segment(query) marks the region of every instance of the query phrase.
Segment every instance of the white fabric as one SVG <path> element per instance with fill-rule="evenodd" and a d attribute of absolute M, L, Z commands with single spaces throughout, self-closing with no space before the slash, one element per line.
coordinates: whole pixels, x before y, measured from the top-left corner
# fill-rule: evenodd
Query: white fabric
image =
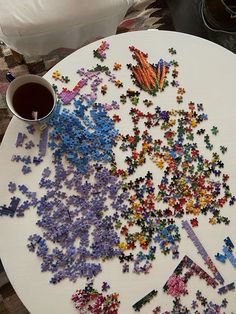
<path fill-rule="evenodd" d="M 94 40 L 114 34 L 119 23 L 134 0 L 19 0 L 0 0 L 0 39 L 6 43 L 11 48 L 25 55 L 42 55 L 60 47 L 74 48 L 78 48 L 85 44 Z"/>

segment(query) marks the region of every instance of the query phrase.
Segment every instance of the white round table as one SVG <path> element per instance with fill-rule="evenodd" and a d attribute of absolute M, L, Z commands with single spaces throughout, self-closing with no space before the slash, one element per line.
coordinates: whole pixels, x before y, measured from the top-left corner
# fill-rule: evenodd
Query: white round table
<path fill-rule="evenodd" d="M 128 46 L 133 46 L 148 53 L 148 59 L 150 63 L 156 63 L 161 58 L 168 60 L 176 59 L 179 64 L 179 75 L 178 79 L 180 86 L 185 88 L 186 92 L 182 103 L 178 104 L 176 100 L 176 89 L 171 87 L 153 97 L 142 91 L 140 97 L 152 99 L 155 105 L 147 109 L 152 112 L 158 104 L 163 110 L 178 109 L 188 110 L 188 102 L 202 103 L 208 118 L 203 127 L 209 131 L 214 126 L 218 127 L 220 133 L 216 136 L 212 135 L 211 140 L 214 146 L 213 151 L 219 152 L 220 145 L 228 146 L 228 152 L 220 156 L 224 164 L 224 172 L 230 175 L 229 183 L 233 195 L 236 193 L 236 150 L 235 146 L 236 120 L 235 88 L 236 56 L 222 47 L 200 38 L 180 33 L 153 30 L 149 31 L 134 32 L 106 38 L 111 47 L 106 51 L 107 57 L 103 63 L 93 57 L 93 50 L 97 49 L 101 42 L 96 42 L 80 49 L 63 60 L 48 72 L 45 76 L 51 83 L 55 83 L 60 91 L 65 84 L 52 79 L 52 73 L 57 69 L 62 75 L 70 77 L 70 82 L 65 86 L 71 90 L 81 77 L 76 73 L 79 68 L 91 69 L 98 63 L 112 67 L 115 62 L 122 64 L 122 70 L 114 72 L 117 78 L 123 82 L 123 88 L 118 88 L 107 81 L 108 90 L 105 96 L 101 94 L 100 89 L 97 93 L 97 102 L 110 102 L 114 100 L 120 102 L 120 95 L 126 92 L 128 87 L 138 90 L 131 80 L 129 71 L 126 66 L 127 63 L 135 64 Z M 40 268 L 41 259 L 29 252 L 26 246 L 28 235 L 41 232 L 35 224 L 38 218 L 35 210 L 31 208 L 25 212 L 25 216 L 21 218 L 4 216 L 0 217 L 0 255 L 7 274 L 18 295 L 31 314 L 52 313 L 62 314 L 78 312 L 70 299 L 72 294 L 79 288 L 84 288 L 86 280 L 79 278 L 75 284 L 66 279 L 55 285 L 50 284 L 51 273 L 47 272 L 41 273 Z M 172 309 L 172 302 L 173 298 L 162 291 L 164 285 L 184 255 L 187 255 L 212 276 L 211 272 L 204 263 L 195 246 L 181 227 L 181 219 L 175 219 L 177 224 L 180 228 L 182 237 L 179 247 L 180 259 L 172 259 L 171 255 L 163 256 L 158 248 L 150 274 L 122 273 L 122 268 L 118 259 L 113 259 L 102 264 L 103 270 L 95 279 L 95 287 L 100 287 L 103 281 L 109 282 L 112 291 L 119 293 L 121 303 L 119 313 L 125 314 L 134 313 L 132 305 L 154 289 L 158 290 L 158 295 L 141 309 L 141 313 L 150 313 L 159 304 L 162 308 L 162 312 Z M 27 152 L 24 147 L 15 148 L 15 143 L 18 132 L 26 133 L 26 124 L 13 117 L 0 147 L 1 173 L 0 187 L 1 195 L 1 205 L 9 204 L 12 194 L 8 192 L 8 184 L 11 180 L 17 184 L 25 184 L 32 191 L 36 190 L 41 194 L 38 184 L 42 171 L 47 165 L 51 166 L 52 154 L 49 147 L 43 162 L 38 166 L 32 166 L 32 172 L 26 175 L 21 172 L 22 164 L 10 161 L 13 154 L 35 154 L 39 148 L 36 146 Z M 236 245 L 235 225 L 236 221 L 235 207 L 227 204 L 221 209 L 222 215 L 228 217 L 231 222 L 228 227 L 223 224 L 213 225 L 208 223 L 208 216 L 198 215 L 199 226 L 193 229 L 227 284 L 236 280 L 236 271 L 228 259 L 224 264 L 216 260 L 214 256 L 218 252 L 222 252 L 223 241 L 228 235 Z M 230 313 L 236 310 L 236 300 L 232 291 L 224 295 L 219 295 L 216 289 L 206 285 L 205 281 L 194 276 L 187 284 L 189 295 L 182 298 L 182 303 L 189 306 L 194 298 L 197 289 L 201 290 L 204 296 L 211 300 L 220 304 L 225 296 L 229 302 L 226 312 Z M 122 134 L 126 134 L 130 132 L 132 126 L 128 121 L 128 115 L 131 105 L 124 105 L 120 111 L 107 112 L 111 116 L 118 112 L 121 118 L 121 123 L 116 125 Z M 134 174 L 134 178 L 145 174 L 147 170 L 153 171 L 156 187 L 160 182 L 160 172 L 150 160 Z M 203 138 L 199 142 L 199 149 L 203 150 L 206 158 L 210 158 L 212 152 L 206 150 Z M 177 50 L 177 54 L 172 56 L 167 50 L 172 47 Z M 31 138 L 37 143 L 40 132 L 36 132 Z M 13 195 L 20 197 L 23 202 L 23 196 L 19 191 Z M 194 215 L 187 215 L 183 218 L 188 220 L 193 219 Z"/>

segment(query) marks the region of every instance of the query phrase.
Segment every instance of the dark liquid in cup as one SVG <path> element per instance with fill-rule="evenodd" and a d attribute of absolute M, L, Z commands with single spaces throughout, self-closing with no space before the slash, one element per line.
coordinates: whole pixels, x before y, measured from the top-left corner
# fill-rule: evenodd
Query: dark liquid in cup
<path fill-rule="evenodd" d="M 36 83 L 26 83 L 18 88 L 15 92 L 13 96 L 13 106 L 15 111 L 23 118 L 31 120 L 34 120 L 34 115 L 33 117 L 32 112 L 37 112 L 37 119 L 43 118 L 43 117 L 47 116 L 52 109 L 53 108 L 54 100 L 52 93 L 44 86 L 40 84 Z"/>

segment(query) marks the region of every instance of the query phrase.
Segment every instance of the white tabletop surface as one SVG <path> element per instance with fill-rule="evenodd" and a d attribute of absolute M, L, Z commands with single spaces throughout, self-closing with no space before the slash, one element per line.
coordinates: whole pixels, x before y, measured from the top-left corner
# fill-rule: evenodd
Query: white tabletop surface
<path fill-rule="evenodd" d="M 113 36 L 106 39 L 110 45 L 104 65 L 112 66 L 114 62 L 121 63 L 124 68 L 115 74 L 125 84 L 123 90 L 107 85 L 110 89 L 105 97 L 98 93 L 98 101 L 119 100 L 120 93 L 127 91 L 127 87 L 137 88 L 131 82 L 126 64 L 134 61 L 128 47 L 132 45 L 149 54 L 149 61 L 154 64 L 161 58 L 168 60 L 175 58 L 179 63 L 179 74 L 178 81 L 186 91 L 183 104 L 176 104 L 176 89 L 168 88 L 162 93 L 153 98 L 155 103 L 163 109 L 183 109 L 188 110 L 187 104 L 191 101 L 204 104 L 204 112 L 209 115 L 205 127 L 218 126 L 220 132 L 212 141 L 214 145 L 214 151 L 219 151 L 219 146 L 224 145 L 228 147 L 228 152 L 221 158 L 225 165 L 224 172 L 230 174 L 229 183 L 232 193 L 236 195 L 236 148 L 235 144 L 236 124 L 235 76 L 236 70 L 236 56 L 222 47 L 208 41 L 192 36 L 180 33 L 161 31 L 142 31 Z M 72 283 L 67 279 L 56 285 L 49 284 L 51 273 L 41 273 L 40 268 L 41 261 L 36 255 L 29 252 L 26 246 L 28 235 L 41 232 L 35 225 L 37 216 L 33 208 L 25 212 L 25 217 L 21 218 L 0 217 L 0 256 L 10 281 L 24 304 L 32 314 L 52 314 L 78 313 L 70 299 L 77 288 L 84 288 L 85 279 L 78 279 L 76 283 Z M 180 260 L 173 260 L 171 256 L 164 256 L 159 251 L 150 275 L 123 274 L 118 260 L 107 261 L 103 266 L 103 271 L 95 279 L 95 286 L 99 287 L 103 281 L 108 281 L 112 287 L 111 291 L 118 292 L 120 296 L 121 304 L 119 313 L 124 314 L 134 313 L 133 304 L 153 289 L 158 289 L 158 295 L 148 304 L 142 308 L 141 313 L 150 313 L 157 305 L 161 305 L 163 311 L 172 309 L 172 297 L 163 293 L 161 289 L 181 259 L 186 254 L 190 257 L 211 275 L 193 244 L 187 237 L 185 231 L 181 230 L 182 238 L 179 249 L 180 253 Z M 8 191 L 8 182 L 13 181 L 19 184 L 25 184 L 33 190 L 37 190 L 42 169 L 46 166 L 51 164 L 52 157 L 49 148 L 43 163 L 37 167 L 33 167 L 32 173 L 23 176 L 20 169 L 22 165 L 10 161 L 13 154 L 29 154 L 22 148 L 16 148 L 15 143 L 18 132 L 25 132 L 25 124 L 14 117 L 8 128 L 0 148 L 1 172 L 0 186 L 1 204 L 8 204 L 12 195 Z M 236 271 L 228 260 L 224 265 L 214 259 L 214 255 L 222 249 L 224 237 L 229 236 L 236 245 L 235 225 L 236 221 L 235 206 L 225 205 L 221 213 L 232 221 L 228 227 L 222 224 L 213 226 L 208 223 L 208 218 L 200 215 L 198 219 L 201 225 L 194 229 L 202 243 L 223 276 L 226 284 L 236 280 Z M 52 83 L 56 83 L 60 90 L 64 85 L 53 80 L 52 75 L 53 71 L 58 70 L 63 75 L 68 75 L 71 81 L 66 87 L 73 88 L 80 78 L 76 72 L 80 67 L 91 68 L 100 62 L 93 57 L 93 50 L 99 47 L 100 40 L 79 50 L 67 57 L 48 72 L 44 77 Z M 190 295 L 183 298 L 183 303 L 189 304 L 198 288 L 205 296 L 219 304 L 225 296 L 229 302 L 226 312 L 230 313 L 236 309 L 236 300 L 233 292 L 223 295 L 217 294 L 217 290 L 207 286 L 204 280 L 193 278 L 187 284 Z M 124 134 L 131 128 L 125 119 L 125 114 L 119 113 L 122 117 L 122 130 Z M 154 167 L 152 163 L 147 163 L 137 175 L 143 175 L 149 167 Z M 177 56 L 171 56 L 168 51 L 169 47 L 174 47 L 177 51 Z M 37 153 L 37 146 L 30 153 Z M 198 146 L 204 150 L 204 142 Z M 143 97 L 152 98 L 147 93 Z M 35 141 L 39 140 L 37 131 Z M 155 178 L 158 184 L 158 174 Z M 180 220 L 175 222 L 180 226 Z M 187 215 L 187 219 L 194 218 Z M 210 152 L 204 151 L 206 155 Z"/>

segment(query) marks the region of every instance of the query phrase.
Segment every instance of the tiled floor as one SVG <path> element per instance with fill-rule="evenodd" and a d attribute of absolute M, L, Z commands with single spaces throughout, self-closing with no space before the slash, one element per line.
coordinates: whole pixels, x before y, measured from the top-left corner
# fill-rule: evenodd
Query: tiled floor
<path fill-rule="evenodd" d="M 27 314 L 29 313 L 24 306 L 21 301 L 16 294 L 8 279 L 1 262 L 0 260 L 0 314 Z"/>

